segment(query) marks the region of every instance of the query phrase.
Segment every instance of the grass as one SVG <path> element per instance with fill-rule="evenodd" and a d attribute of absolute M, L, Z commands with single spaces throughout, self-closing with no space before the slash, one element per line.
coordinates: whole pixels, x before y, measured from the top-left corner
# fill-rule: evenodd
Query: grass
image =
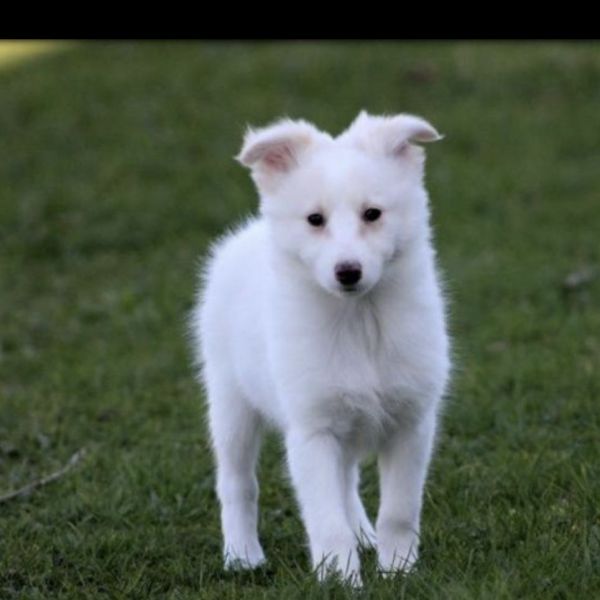
<path fill-rule="evenodd" d="M 4 41 L 0 40 L 0 69 L 6 69 L 7 67 L 17 65 L 37 56 L 54 52 L 68 48 L 69 44 L 67 42 L 43 41 Z"/>
<path fill-rule="evenodd" d="M 88 451 L 85 460 L 65 476 L 22 499 L 0 504 L 0 599 L 19 598 L 220 598 L 347 598 L 354 594 L 337 583 L 320 587 L 310 575 L 301 525 L 284 471 L 280 444 L 271 437 L 261 462 L 261 538 L 270 561 L 267 568 L 250 574 L 225 574 L 221 568 L 218 514 L 200 391 L 194 381 L 185 336 L 185 316 L 192 304 L 198 260 L 213 237 L 254 208 L 256 198 L 248 175 L 233 161 L 246 123 L 262 124 L 281 114 L 306 118 L 335 133 L 343 129 L 363 106 L 373 113 L 406 111 L 424 115 L 448 137 L 429 149 L 428 174 L 440 260 L 448 283 L 458 367 L 428 485 L 424 511 L 422 560 L 413 576 L 385 581 L 376 576 L 373 555 L 366 556 L 363 598 L 443 599 L 600 598 L 600 310 L 600 280 L 595 278 L 569 289 L 562 283 L 570 273 L 600 267 L 600 149 L 600 47 L 584 43 L 409 43 L 89 43 L 17 61 L 0 60 L 0 495 L 61 467 L 82 446 Z M 373 463 L 367 465 L 362 487 L 371 515 L 378 504 Z"/>

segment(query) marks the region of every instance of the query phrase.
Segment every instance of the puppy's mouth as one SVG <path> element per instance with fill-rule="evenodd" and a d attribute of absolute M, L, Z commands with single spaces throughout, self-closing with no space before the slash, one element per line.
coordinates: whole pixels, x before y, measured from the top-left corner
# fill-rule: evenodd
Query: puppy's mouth
<path fill-rule="evenodd" d="M 371 290 L 371 286 L 362 281 L 355 284 L 344 285 L 337 282 L 333 286 L 331 285 L 323 286 L 324 289 L 334 296 L 341 299 L 346 299 L 359 298 L 365 295 Z"/>
<path fill-rule="evenodd" d="M 343 285 L 339 287 L 344 294 L 352 295 L 355 294 L 361 290 L 360 286 L 356 285 Z"/>
<path fill-rule="evenodd" d="M 340 285 L 337 291 L 338 295 L 342 297 L 357 297 L 361 296 L 367 292 L 369 287 L 361 284 L 354 284 L 352 285 Z"/>

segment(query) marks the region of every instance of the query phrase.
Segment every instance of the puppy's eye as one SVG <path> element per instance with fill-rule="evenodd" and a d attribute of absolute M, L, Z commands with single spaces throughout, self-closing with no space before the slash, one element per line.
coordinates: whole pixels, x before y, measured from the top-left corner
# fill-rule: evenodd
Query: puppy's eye
<path fill-rule="evenodd" d="M 322 227 L 325 223 L 325 218 L 322 214 L 318 213 L 313 213 L 313 214 L 308 215 L 307 220 L 310 225 L 314 227 Z"/>
<path fill-rule="evenodd" d="M 367 222 L 373 222 L 379 219 L 382 213 L 380 209 L 374 208 L 369 208 L 364 211 L 363 216 L 363 220 Z"/>

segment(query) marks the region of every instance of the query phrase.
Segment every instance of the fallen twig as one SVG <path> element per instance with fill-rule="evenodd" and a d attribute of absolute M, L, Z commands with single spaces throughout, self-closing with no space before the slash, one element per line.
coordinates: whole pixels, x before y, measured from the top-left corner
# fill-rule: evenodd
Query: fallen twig
<path fill-rule="evenodd" d="M 573 271 L 568 274 L 563 281 L 562 285 L 564 291 L 574 291 L 592 282 L 598 275 L 598 270 L 593 266 L 588 265 Z"/>
<path fill-rule="evenodd" d="M 82 448 L 73 454 L 67 463 L 60 469 L 46 476 L 34 480 L 23 487 L 0 497 L 0 504 L 11 500 L 18 497 L 27 496 L 36 489 L 54 481 L 65 475 L 70 470 L 82 459 L 85 454 L 85 449 Z"/>

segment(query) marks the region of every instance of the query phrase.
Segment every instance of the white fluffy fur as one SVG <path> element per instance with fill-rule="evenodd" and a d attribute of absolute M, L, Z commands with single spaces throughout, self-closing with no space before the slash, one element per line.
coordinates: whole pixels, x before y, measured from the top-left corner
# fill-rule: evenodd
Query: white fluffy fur
<path fill-rule="evenodd" d="M 226 566 L 254 567 L 265 559 L 257 534 L 257 485 L 255 466 L 264 424 L 277 427 L 285 438 L 289 469 L 308 536 L 313 564 L 321 577 L 332 568 L 357 584 L 361 580 L 357 542 L 376 544 L 379 566 L 385 572 L 410 568 L 417 557 L 423 487 L 432 450 L 439 406 L 447 384 L 450 362 L 443 300 L 436 275 L 429 223 L 428 199 L 423 184 L 424 151 L 410 142 L 441 139 L 431 124 L 415 116 L 374 117 L 363 113 L 336 139 L 303 121 L 284 120 L 257 131 L 249 130 L 238 159 L 251 170 L 260 195 L 260 215 L 215 244 L 192 322 L 203 379 L 208 395 L 209 421 L 217 467 L 217 490 L 220 501 Z M 374 530 L 358 496 L 359 462 L 369 451 L 377 451 L 382 498 Z M 349 261 L 360 263 L 363 277 L 354 291 L 345 291 L 335 277 L 335 265 Z M 311 227 L 306 216 L 318 212 L 326 217 L 325 227 Z M 361 217 L 370 206 L 383 211 L 378 221 L 366 222 Z"/>

